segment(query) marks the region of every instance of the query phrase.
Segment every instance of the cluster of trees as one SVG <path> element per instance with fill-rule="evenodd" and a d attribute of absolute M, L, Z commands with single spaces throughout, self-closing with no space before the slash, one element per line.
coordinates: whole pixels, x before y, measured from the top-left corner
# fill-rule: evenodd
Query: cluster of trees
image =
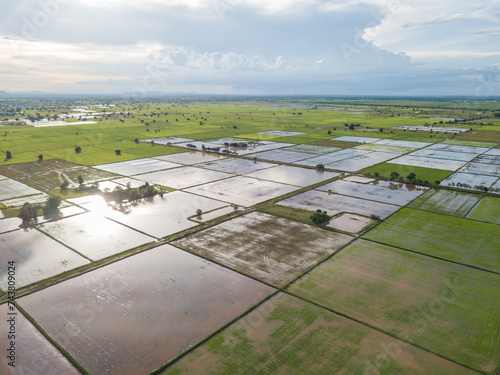
<path fill-rule="evenodd" d="M 427 180 L 417 179 L 415 173 L 413 172 L 409 173 L 406 177 L 406 179 L 397 172 L 392 172 L 389 177 L 391 181 L 397 181 L 401 183 L 408 182 L 417 185 L 429 186 L 433 185 Z M 381 175 L 377 172 L 375 172 L 374 175 L 377 179 Z M 440 183 L 439 179 L 434 182 L 437 185 L 441 184 Z"/>
<path fill-rule="evenodd" d="M 130 202 L 136 200 L 157 195 L 158 193 L 161 197 L 163 194 L 162 192 L 157 190 L 154 186 L 146 182 L 145 184 L 137 188 L 132 188 L 129 183 L 125 189 L 118 186 L 112 191 L 108 192 L 104 192 L 103 195 L 106 201 L 113 201 L 120 204 L 126 201 Z"/>
<path fill-rule="evenodd" d="M 456 184 L 453 182 L 447 184 L 448 186 L 453 187 L 468 189 L 473 189 L 483 191 L 485 192 L 490 191 L 494 192 L 495 191 L 500 191 L 500 189 L 495 188 L 491 189 L 483 185 L 476 185 L 472 186 L 468 184 L 464 183 L 457 182 Z"/>
<path fill-rule="evenodd" d="M 326 211 L 322 211 L 321 209 L 317 209 L 310 217 L 310 218 L 314 224 L 320 225 L 328 222 L 331 220 L 331 216 L 328 215 Z"/>
<path fill-rule="evenodd" d="M 19 212 L 18 216 L 22 221 L 22 226 L 25 227 L 37 222 L 38 214 L 40 210 L 42 210 L 44 218 L 49 219 L 54 219 L 60 217 L 60 213 L 59 206 L 61 202 L 61 197 L 49 197 L 44 206 L 37 204 L 32 204 L 28 202 L 24 203 Z"/>

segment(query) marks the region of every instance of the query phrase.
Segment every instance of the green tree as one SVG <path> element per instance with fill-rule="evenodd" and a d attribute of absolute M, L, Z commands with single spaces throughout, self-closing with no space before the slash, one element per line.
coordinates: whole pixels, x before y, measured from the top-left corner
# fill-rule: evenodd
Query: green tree
<path fill-rule="evenodd" d="M 412 181 L 416 178 L 416 174 L 413 172 L 410 173 L 406 176 L 407 180 Z"/>
<path fill-rule="evenodd" d="M 122 155 L 121 154 L 121 150 L 117 149 L 116 151 L 115 149 L 115 154 L 118 156 Z"/>
<path fill-rule="evenodd" d="M 76 146 L 75 148 L 75 152 L 77 153 L 81 153 L 81 147 L 80 146 Z"/>
<path fill-rule="evenodd" d="M 324 164 L 320 164 L 322 163 L 316 165 L 316 169 L 320 171 L 324 171 L 325 169 L 325 168 Z"/>
<path fill-rule="evenodd" d="M 79 185 L 83 185 L 84 184 L 84 180 L 82 176 L 80 175 L 78 175 L 78 179 L 77 177 Z"/>
<path fill-rule="evenodd" d="M 330 221 L 331 217 L 328 215 L 326 211 L 321 211 L 323 210 L 319 209 L 315 211 L 310 217 L 313 223 L 320 225 Z"/>
<path fill-rule="evenodd" d="M 6 159 L 11 159 L 12 157 L 12 155 L 10 151 L 6 151 Z"/>
<path fill-rule="evenodd" d="M 38 161 L 43 161 L 43 156 L 44 155 L 40 154 L 38 156 Z"/>
<path fill-rule="evenodd" d="M 61 202 L 61 198 L 56 196 L 57 197 L 49 197 L 43 208 L 43 213 L 45 218 L 56 218 L 60 216 L 59 206 Z"/>

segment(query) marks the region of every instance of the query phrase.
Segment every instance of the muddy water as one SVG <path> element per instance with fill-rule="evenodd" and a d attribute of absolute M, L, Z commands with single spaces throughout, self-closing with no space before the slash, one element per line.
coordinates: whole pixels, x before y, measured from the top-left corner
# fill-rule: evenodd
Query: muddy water
<path fill-rule="evenodd" d="M 268 150 L 270 151 L 265 151 L 253 154 L 250 154 L 250 156 L 255 157 L 259 159 L 274 161 L 291 163 L 300 160 L 311 158 L 312 155 L 309 153 L 281 150 Z"/>
<path fill-rule="evenodd" d="M 0 278 L 0 288 L 5 290 L 7 286 L 7 262 L 11 261 L 15 261 L 18 268 L 16 275 L 16 285 L 18 288 L 29 284 L 58 274 L 88 263 L 88 261 L 71 250 L 38 231 L 34 229 L 18 230 L 0 235 Z"/>
<path fill-rule="evenodd" d="M 129 375 L 146 374 L 168 361 L 225 324 L 271 293 L 273 289 L 263 284 L 168 245 L 164 245 L 19 299 L 19 303 L 36 319 L 38 323 L 92 374 L 106 374 Z"/>
<path fill-rule="evenodd" d="M 326 191 L 330 190 L 334 193 L 345 195 L 387 203 L 399 205 L 404 205 L 406 204 L 424 192 L 428 190 L 428 188 L 411 184 L 407 184 L 388 181 L 377 181 L 367 184 L 362 184 L 343 180 L 339 180 L 316 188 L 319 190 Z"/>
<path fill-rule="evenodd" d="M 200 196 L 178 191 L 163 194 L 163 197 L 157 196 L 135 202 L 131 204 L 115 205 L 106 203 L 103 198 L 98 196 L 78 198 L 71 201 L 95 213 L 104 216 L 152 236 L 159 238 L 172 234 L 197 225 L 186 218 L 194 215 L 197 209 L 201 209 L 204 213 L 227 205 L 227 203 L 222 202 Z"/>
<path fill-rule="evenodd" d="M 95 168 L 118 174 L 128 176 L 155 171 L 172 168 L 178 167 L 180 165 L 162 160 L 158 160 L 150 158 L 145 158 L 143 159 L 138 159 L 129 161 L 107 164 L 95 166 Z"/>
<path fill-rule="evenodd" d="M 171 188 L 180 189 L 230 177 L 233 175 L 231 174 L 209 170 L 192 166 L 183 166 L 178 168 L 137 175 L 136 177 L 143 180 L 156 184 L 169 187 Z"/>
<path fill-rule="evenodd" d="M 338 173 L 322 171 L 282 165 L 277 167 L 263 170 L 247 174 L 248 177 L 263 179 L 281 183 L 299 186 L 303 187 L 318 183 L 341 175 Z"/>
<path fill-rule="evenodd" d="M 237 174 L 244 174 L 267 168 L 275 167 L 275 164 L 244 159 L 234 158 L 230 158 L 222 160 L 205 163 L 198 165 L 198 167 L 210 169 L 222 172 Z"/>
<path fill-rule="evenodd" d="M 56 374 L 75 375 L 81 374 L 73 366 L 18 310 L 10 311 L 6 303 L 0 306 L 0 316 L 2 316 L 2 320 L 0 324 L 0 337 L 2 337 L 0 348 L 2 354 L 0 357 L 0 374 L 5 375 L 34 374 L 41 375 L 52 375 Z M 8 336 L 10 325 L 7 321 L 10 317 L 14 317 L 15 325 L 15 340 L 16 359 L 15 368 L 7 364 L 11 361 L 6 358 L 10 348 L 10 340 L 8 340 Z M 14 315 L 7 315 L 14 312 L 18 314 Z"/>

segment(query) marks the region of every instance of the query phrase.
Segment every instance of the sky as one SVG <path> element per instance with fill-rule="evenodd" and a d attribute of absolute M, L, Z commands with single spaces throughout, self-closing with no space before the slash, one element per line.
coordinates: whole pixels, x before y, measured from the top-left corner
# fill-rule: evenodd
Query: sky
<path fill-rule="evenodd" d="M 0 2 L 0 90 L 14 92 L 44 91 L 50 93 L 85 94 L 112 94 L 153 92 L 252 95 L 440 95 L 500 96 L 500 0 L 411 0 L 91 0 L 17 0 Z"/>

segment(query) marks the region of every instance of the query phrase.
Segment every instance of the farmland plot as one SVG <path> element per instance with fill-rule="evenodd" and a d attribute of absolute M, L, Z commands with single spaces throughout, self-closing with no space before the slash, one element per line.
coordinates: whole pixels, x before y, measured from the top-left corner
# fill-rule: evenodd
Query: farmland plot
<path fill-rule="evenodd" d="M 294 145 L 283 150 L 302 152 L 314 154 L 319 155 L 330 153 L 341 150 L 340 148 L 315 145 L 305 144 Z"/>
<path fill-rule="evenodd" d="M 342 137 L 332 138 L 332 140 L 337 141 L 355 142 L 358 143 L 370 143 L 378 141 L 380 141 L 383 139 L 377 138 L 366 137 L 356 136 L 340 136 Z"/>
<path fill-rule="evenodd" d="M 315 190 L 311 190 L 305 192 L 278 202 L 278 204 L 290 207 L 313 211 L 319 209 L 328 211 L 329 216 L 343 212 L 359 214 L 366 216 L 375 215 L 383 219 L 399 209 L 399 206 L 383 203 L 376 202 L 358 198 L 335 194 L 329 194 L 325 192 Z"/>
<path fill-rule="evenodd" d="M 252 276 L 267 283 L 277 286 L 284 286 L 295 278 L 302 272 L 330 255 L 353 238 L 348 236 L 260 212 L 252 212 L 176 241 L 173 244 L 205 257 L 215 260 L 231 268 Z"/>
<path fill-rule="evenodd" d="M 428 189 L 417 185 L 388 181 L 374 181 L 373 183 L 363 184 L 342 180 L 338 180 L 315 188 L 322 191 L 330 191 L 334 193 L 351 196 L 359 198 L 392 204 L 402 206 L 406 204 L 419 196 Z"/>
<path fill-rule="evenodd" d="M 340 151 L 335 152 L 310 158 L 303 160 L 299 162 L 295 162 L 295 164 L 302 165 L 311 166 L 315 166 L 318 164 L 327 164 L 346 159 L 364 155 L 371 153 L 371 151 L 354 149 L 344 149 Z"/>
<path fill-rule="evenodd" d="M 2 233 L 10 231 L 19 229 L 20 225 L 22 224 L 22 220 L 20 218 L 16 217 L 13 217 L 9 218 L 4 218 L 0 219 L 0 233 Z"/>
<path fill-rule="evenodd" d="M 440 189 L 432 189 L 409 204 L 408 207 L 421 209 L 427 211 L 456 216 L 463 217 L 470 211 L 479 200 L 481 196 Z"/>
<path fill-rule="evenodd" d="M 500 331 L 500 315 L 493 313 L 500 310 L 500 275 L 490 273 L 408 252 L 380 244 L 358 240 L 289 286 L 290 292 L 372 325 L 441 356 L 478 370 L 492 373 L 499 363 L 500 349 L 498 338 Z"/>
<path fill-rule="evenodd" d="M 190 166 L 182 166 L 182 167 L 166 170 L 143 174 L 137 175 L 135 177 L 149 182 L 155 184 L 177 189 L 181 189 L 192 186 L 203 184 L 205 183 L 219 180 L 233 176 L 234 175 L 226 173 Z"/>
<path fill-rule="evenodd" d="M 165 245 L 138 254 L 18 299 L 19 304 L 35 319 L 39 325 L 92 374 L 130 375 L 147 374 L 168 361 L 247 310 L 272 292 L 272 288 L 171 246 Z"/>
<path fill-rule="evenodd" d="M 248 177 L 258 178 L 281 183 L 305 187 L 311 185 L 336 177 L 340 175 L 339 173 L 329 172 L 282 165 L 273 168 L 262 170 L 247 174 Z"/>
<path fill-rule="evenodd" d="M 499 177 L 500 177 L 500 165 L 488 164 L 483 163 L 471 162 L 463 167 L 460 171 L 460 172 L 477 174 L 494 176 Z"/>
<path fill-rule="evenodd" d="M 0 247 L 2 250 L 0 253 L 0 288 L 6 290 L 8 277 L 8 262 L 12 261 L 16 262 L 17 269 L 16 276 L 16 287 L 18 288 L 64 272 L 89 263 L 89 261 L 35 229 L 31 229 L 27 231 L 19 230 L 6 233 L 0 235 Z"/>
<path fill-rule="evenodd" d="M 297 190 L 297 187 L 269 181 L 261 180 L 244 176 L 238 176 L 201 185 L 186 189 L 185 191 L 207 197 L 242 206 L 248 207 L 267 200 L 278 197 L 287 193 Z"/>
<path fill-rule="evenodd" d="M 302 135 L 307 133 L 300 132 L 284 131 L 274 130 L 272 131 L 267 131 L 257 133 L 259 134 L 263 134 L 279 136 L 284 137 L 292 136 L 297 135 Z"/>
<path fill-rule="evenodd" d="M 496 224 L 500 224 L 500 198 L 492 197 L 487 196 L 482 198 L 481 200 L 473 209 L 467 216 L 467 218 L 488 222 Z"/>
<path fill-rule="evenodd" d="M 200 209 L 204 212 L 227 206 L 227 203 L 225 203 L 197 195 L 190 194 L 179 191 L 175 191 L 164 194 L 163 197 L 157 196 L 126 204 L 116 206 L 106 203 L 102 197 L 98 196 L 85 197 L 73 199 L 71 201 L 95 213 L 106 217 L 154 237 L 159 238 L 167 236 L 186 229 L 191 228 L 198 224 L 187 219 L 196 214 L 196 210 Z"/>
<path fill-rule="evenodd" d="M 460 183 L 461 184 L 466 184 L 471 186 L 470 190 L 476 190 L 473 186 L 480 186 L 491 187 L 493 183 L 497 180 L 497 176 L 492 176 L 486 175 L 476 174 L 460 172 L 456 172 L 441 182 L 441 185 L 446 186 L 455 186 Z"/>
<path fill-rule="evenodd" d="M 427 168 L 445 170 L 454 171 L 458 169 L 463 166 L 467 162 L 457 160 L 441 159 L 421 156 L 405 155 L 391 161 L 392 164 L 399 164 L 412 166 L 417 167 L 423 167 Z"/>
<path fill-rule="evenodd" d="M 331 219 L 327 226 L 342 231 L 352 233 L 357 233 L 359 232 L 369 225 L 375 222 L 375 220 L 362 216 L 348 213 L 344 213 Z"/>
<path fill-rule="evenodd" d="M 26 196 L 33 195 L 37 195 L 41 193 L 40 191 L 33 188 L 15 180 L 7 178 L 3 178 L 5 179 L 0 180 L 0 200 L 2 203 L 9 199 Z"/>
<path fill-rule="evenodd" d="M 379 369 L 387 373 L 404 375 L 427 374 L 444 375 L 452 373 L 458 375 L 477 374 L 458 365 L 355 322 L 286 294 L 280 293 L 250 313 L 163 371 L 162 375 L 198 374 L 203 375 L 236 374 L 324 374 L 360 374 L 377 373 Z M 387 357 L 384 347 L 397 348 L 399 354 L 379 367 L 380 360 L 377 356 Z"/>
<path fill-rule="evenodd" d="M 159 156 L 153 157 L 156 159 L 179 164 L 186 165 L 192 165 L 207 162 L 218 160 L 223 160 L 226 158 L 221 155 L 212 153 L 192 152 L 184 152 L 186 153 L 181 153 Z"/>
<path fill-rule="evenodd" d="M 272 150 L 256 153 L 250 154 L 249 156 L 258 158 L 259 159 L 274 161 L 281 162 L 290 163 L 305 159 L 311 157 L 311 154 L 302 152 L 291 151 L 281 150 Z"/>
<path fill-rule="evenodd" d="M 474 160 L 474 162 L 490 164 L 500 165 L 500 156 L 492 155 L 481 155 Z"/>
<path fill-rule="evenodd" d="M 424 142 L 410 141 L 406 141 L 390 139 L 382 139 L 377 141 L 373 144 L 382 145 L 386 145 L 402 147 L 407 148 L 417 149 L 425 147 L 430 145 L 433 143 Z"/>
<path fill-rule="evenodd" d="M 254 161 L 246 159 L 236 158 L 226 158 L 228 159 L 219 160 L 196 165 L 201 168 L 205 168 L 222 172 L 236 174 L 240 175 L 245 174 L 259 170 L 274 167 L 276 166 L 276 164 Z"/>
<path fill-rule="evenodd" d="M 457 161 L 462 161 L 466 162 L 470 161 L 478 155 L 472 153 L 456 152 L 447 151 L 441 150 L 432 149 L 428 148 L 423 149 L 412 152 L 409 156 L 420 156 L 432 158 L 448 160 Z"/>
<path fill-rule="evenodd" d="M 84 214 L 63 219 L 46 223 L 39 227 L 45 232 L 59 241 L 76 250 L 80 253 L 93 260 L 101 259 L 127 250 L 149 242 L 153 242 L 153 238 L 140 233 L 115 222 L 91 213 Z"/>
<path fill-rule="evenodd" d="M 5 355 L 0 356 L 0 373 L 4 375 L 32 374 L 43 375 L 80 375 L 80 373 L 33 325 L 16 309 L 15 322 L 15 340 L 16 358 L 15 367 L 9 366 L 9 360 L 7 357 L 10 347 L 10 340 L 2 340 L 2 344 L 0 348 Z M 0 324 L 0 336 L 7 338 L 9 335 L 9 324 Z M 14 312 L 9 310 L 7 304 L 0 305 L 0 314 L 6 318 L 11 317 L 7 314 Z"/>
<path fill-rule="evenodd" d="M 494 149 L 492 149 L 486 152 L 485 155 L 500 156 L 500 149 L 496 148 Z"/>
<path fill-rule="evenodd" d="M 195 140 L 185 138 L 170 136 L 166 137 L 154 138 L 140 140 L 142 141 L 141 142 L 149 143 L 153 142 L 157 144 L 164 145 L 180 143 L 188 142 L 192 142 Z"/>
<path fill-rule="evenodd" d="M 354 172 L 371 166 L 394 158 L 400 154 L 391 153 L 387 152 L 372 152 L 369 154 L 363 155 L 330 163 L 325 166 L 328 168 L 335 169 L 345 171 Z"/>
<path fill-rule="evenodd" d="M 355 147 L 356 149 L 373 151 L 386 152 L 390 152 L 398 154 L 402 154 L 410 152 L 414 150 L 416 150 L 412 147 L 405 147 L 375 143 L 367 143 L 369 144 L 365 144 Z"/>
<path fill-rule="evenodd" d="M 500 239 L 497 225 L 483 223 L 471 220 L 417 210 L 403 208 L 398 212 L 363 236 L 372 240 L 442 258 L 498 272 L 500 271 Z"/>
<path fill-rule="evenodd" d="M 130 176 L 145 173 L 172 168 L 179 167 L 179 164 L 154 159 L 150 158 L 145 158 L 143 159 L 139 159 L 95 166 L 95 168 L 118 174 L 126 176 Z"/>
<path fill-rule="evenodd" d="M 436 143 L 426 148 L 426 150 L 431 150 L 436 151 L 436 150 L 449 152 L 462 153 L 481 154 L 487 151 L 490 147 L 469 146 L 444 143 Z"/>

